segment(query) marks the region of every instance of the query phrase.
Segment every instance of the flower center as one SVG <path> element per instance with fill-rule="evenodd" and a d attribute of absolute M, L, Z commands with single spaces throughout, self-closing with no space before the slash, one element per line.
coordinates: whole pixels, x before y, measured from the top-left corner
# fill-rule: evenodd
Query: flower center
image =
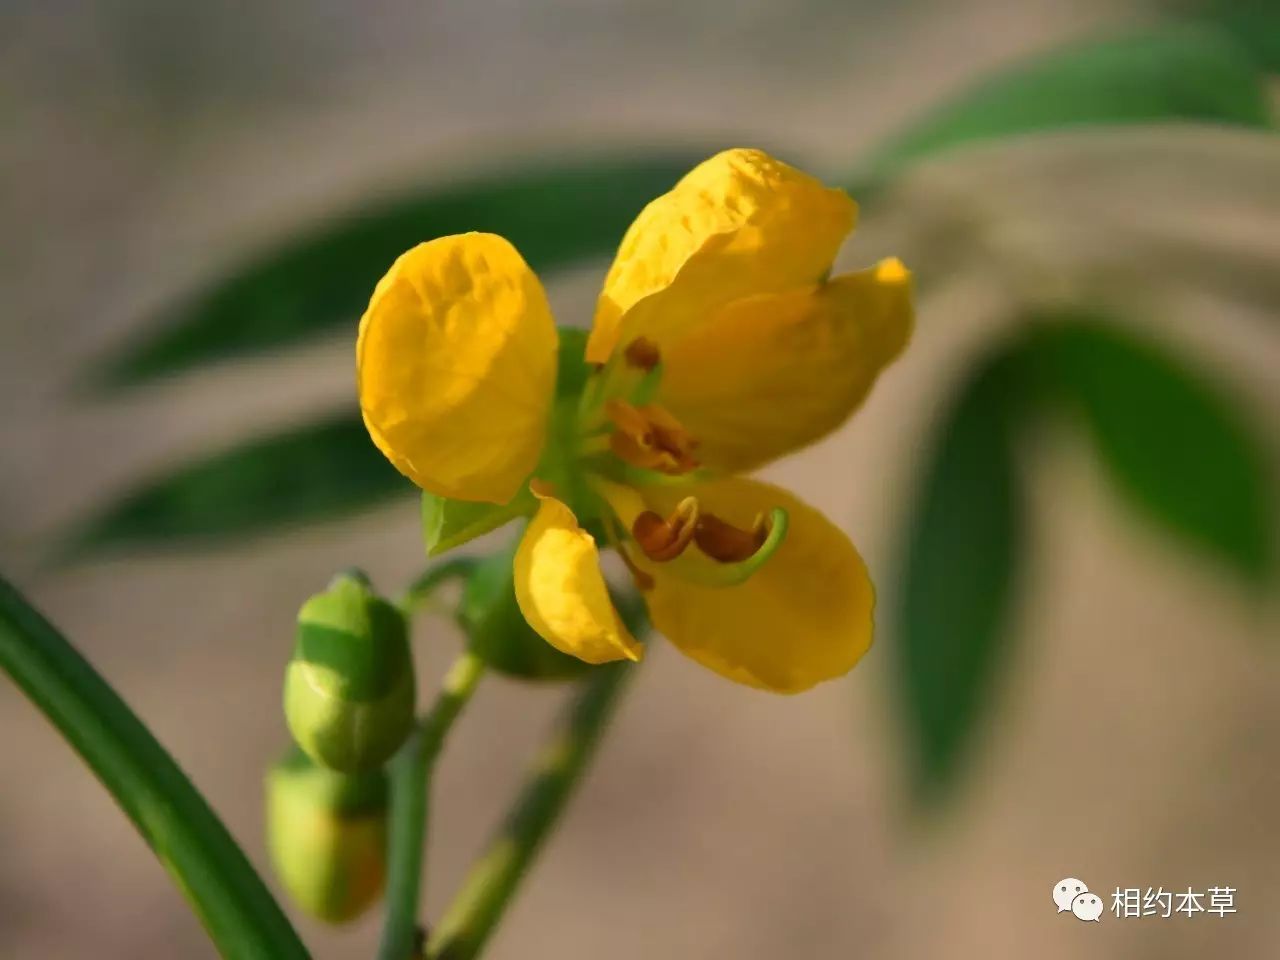
<path fill-rule="evenodd" d="M 644 507 L 637 489 L 646 485 L 684 484 L 701 465 L 695 454 L 698 443 L 671 412 L 653 401 L 662 376 L 661 358 L 657 345 L 638 337 L 618 352 L 590 380 L 578 408 L 578 456 L 591 462 L 586 466 L 601 502 L 609 504 L 599 513 L 608 540 L 625 562 L 640 590 L 653 588 L 655 578 L 640 565 L 645 561 L 661 564 L 671 575 L 706 586 L 724 587 L 742 583 L 758 571 L 782 544 L 789 526 L 786 511 L 777 507 L 756 517 L 747 529 L 704 510 L 695 496 L 682 498 L 667 517 Z"/>

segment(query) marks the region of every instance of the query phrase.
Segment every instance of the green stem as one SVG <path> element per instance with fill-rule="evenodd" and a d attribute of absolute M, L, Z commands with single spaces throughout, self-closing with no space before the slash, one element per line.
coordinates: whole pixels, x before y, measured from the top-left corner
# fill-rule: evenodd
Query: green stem
<path fill-rule="evenodd" d="M 459 656 L 445 676 L 435 704 L 393 762 L 391 770 L 392 782 L 386 919 L 378 955 L 381 960 L 410 960 L 413 954 L 418 922 L 423 857 L 427 831 L 429 790 L 433 766 L 451 726 L 471 696 L 484 671 L 483 662 L 468 651 Z"/>
<path fill-rule="evenodd" d="M 590 762 L 599 739 L 633 670 L 628 663 L 619 663 L 597 668 L 582 686 L 554 737 L 544 748 L 502 831 L 473 867 L 462 888 L 427 943 L 426 960 L 470 960 L 479 954 L 513 897 L 526 870 L 556 824 L 568 800 Z"/>
<path fill-rule="evenodd" d="M 458 556 L 444 561 L 429 568 L 415 580 L 398 600 L 397 604 L 406 616 L 410 616 L 431 600 L 441 585 L 452 580 L 466 578 L 480 562 L 479 558 L 468 556 Z"/>
<path fill-rule="evenodd" d="M 66 639 L 5 580 L 0 577 L 0 665 L 58 729 L 107 788 L 184 893 L 223 957 L 232 960 L 273 960 L 308 957 L 302 942 L 232 837 L 175 762 L 118 695 Z"/>

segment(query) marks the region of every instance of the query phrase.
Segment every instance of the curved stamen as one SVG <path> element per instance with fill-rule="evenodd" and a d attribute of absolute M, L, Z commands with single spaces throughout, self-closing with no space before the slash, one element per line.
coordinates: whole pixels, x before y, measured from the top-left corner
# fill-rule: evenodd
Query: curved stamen
<path fill-rule="evenodd" d="M 790 521 L 786 510 L 777 506 L 757 517 L 749 530 L 741 529 L 714 515 L 703 512 L 697 497 L 689 496 L 680 501 L 667 519 L 647 507 L 641 491 L 596 475 L 592 481 L 592 489 L 609 506 L 604 519 L 606 535 L 644 590 L 654 585 L 653 577 L 637 567 L 637 562 L 662 564 L 648 569 L 707 587 L 723 588 L 741 584 L 763 568 L 785 541 Z M 640 551 L 633 557 L 627 555 L 628 548 Z M 710 552 L 699 543 L 699 531 Z"/>
<path fill-rule="evenodd" d="M 735 586 L 744 582 L 765 566 L 769 559 L 778 551 L 785 539 L 789 524 L 787 511 L 774 507 L 768 514 L 757 517 L 750 530 L 741 529 L 711 514 L 701 513 L 695 525 L 693 540 L 696 549 L 683 551 L 665 563 L 665 569 L 672 575 L 700 585 L 719 588 Z"/>
<path fill-rule="evenodd" d="M 696 468 L 699 464 L 692 454 L 696 444 L 679 422 L 661 407 L 654 405 L 638 407 L 620 399 L 611 399 L 604 404 L 606 414 L 616 427 L 610 439 L 611 450 L 619 459 L 633 466 L 669 474 L 684 474 Z"/>
<path fill-rule="evenodd" d="M 679 503 L 669 518 L 665 519 L 653 511 L 645 511 L 637 516 L 632 526 L 632 537 L 647 557 L 656 562 L 666 562 L 679 556 L 694 539 L 699 521 L 699 507 L 696 498 L 688 497 Z"/>
<path fill-rule="evenodd" d="M 757 553 L 767 540 L 770 530 L 768 520 L 763 514 L 756 517 L 751 529 L 745 530 L 735 526 L 712 514 L 704 514 L 699 520 L 694 536 L 696 544 L 701 551 L 716 561 L 723 563 L 735 563 L 745 561 Z"/>

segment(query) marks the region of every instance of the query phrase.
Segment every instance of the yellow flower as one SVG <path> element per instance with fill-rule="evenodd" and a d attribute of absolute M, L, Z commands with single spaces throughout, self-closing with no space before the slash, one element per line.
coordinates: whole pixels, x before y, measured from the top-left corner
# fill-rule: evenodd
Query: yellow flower
<path fill-rule="evenodd" d="M 566 352 L 577 331 L 557 331 L 542 286 L 514 248 L 499 236 L 474 233 L 426 242 L 403 255 L 380 282 L 360 326 L 357 352 L 358 385 L 364 420 L 375 443 L 400 470 L 430 494 L 456 500 L 516 506 L 533 514 L 514 558 L 517 601 L 529 624 L 554 647 L 593 663 L 642 655 L 612 606 L 599 565 L 599 538 L 618 550 L 645 595 L 654 626 L 687 655 L 735 681 L 779 692 L 797 692 L 849 671 L 872 643 L 874 593 L 864 564 L 844 532 L 782 489 L 739 476 L 831 433 L 860 405 L 880 371 L 903 350 L 913 325 L 909 272 L 897 259 L 830 279 L 831 265 L 856 216 L 852 199 L 758 150 L 734 149 L 705 161 L 645 208 L 626 234 L 604 284 L 582 361 Z"/>

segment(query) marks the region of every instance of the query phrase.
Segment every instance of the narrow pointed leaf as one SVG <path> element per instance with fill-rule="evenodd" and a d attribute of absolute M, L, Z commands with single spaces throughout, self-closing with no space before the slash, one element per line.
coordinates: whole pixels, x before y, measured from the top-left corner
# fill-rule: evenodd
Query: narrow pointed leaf
<path fill-rule="evenodd" d="M 371 443 L 357 413 L 338 417 L 248 441 L 145 482 L 102 509 L 71 538 L 70 554 L 109 548 L 154 546 L 183 541 L 207 541 L 268 531 L 349 513 L 416 489 L 387 462 Z"/>
<path fill-rule="evenodd" d="M 668 188 L 703 155 L 698 151 L 626 157 L 616 155 L 564 162 L 545 160 L 522 169 L 506 169 L 453 184 L 424 186 L 391 199 L 377 199 L 325 222 L 312 225 L 255 254 L 155 318 L 143 334 L 89 372 L 89 381 L 103 387 L 120 387 L 171 374 L 211 361 L 289 346 L 326 331 L 354 328 L 377 282 L 398 255 L 418 243 L 445 235 L 474 231 L 498 232 L 512 242 L 536 271 L 547 271 L 612 253 L 629 223 L 648 201 Z"/>
<path fill-rule="evenodd" d="M 1215 29 L 1181 24 L 1124 37 L 1081 42 L 1020 62 L 986 78 L 914 123 L 874 154 L 869 165 L 872 179 L 887 176 L 906 164 L 968 143 L 1020 134 L 1093 126 L 1189 121 L 1251 127 L 1271 126 L 1264 79 L 1254 60 L 1225 34 Z"/>
<path fill-rule="evenodd" d="M 1018 354 L 1001 354 L 985 362 L 965 385 L 936 432 L 911 517 L 900 603 L 901 634 L 896 645 L 896 677 L 910 752 L 911 785 L 916 802 L 929 806 L 951 795 L 996 687 L 1008 640 L 1008 623 L 1023 552 L 1022 507 L 1014 460 L 1015 419 L 1025 405 Z"/>
<path fill-rule="evenodd" d="M 227 960 L 306 960 L 307 950 L 231 835 L 171 756 L 108 683 L 59 631 L 31 606 L 17 589 L 0 577 L 0 667 L 43 714 L 87 764 L 146 841 L 202 922 L 219 954 Z M 110 894 L 112 867 L 102 864 L 103 896 Z"/>
<path fill-rule="evenodd" d="M 1212 25 L 1228 33 L 1255 57 L 1259 64 L 1274 73 L 1280 72 L 1280 5 L 1273 0 L 1173 0 L 1162 5 L 1169 10 Z"/>

